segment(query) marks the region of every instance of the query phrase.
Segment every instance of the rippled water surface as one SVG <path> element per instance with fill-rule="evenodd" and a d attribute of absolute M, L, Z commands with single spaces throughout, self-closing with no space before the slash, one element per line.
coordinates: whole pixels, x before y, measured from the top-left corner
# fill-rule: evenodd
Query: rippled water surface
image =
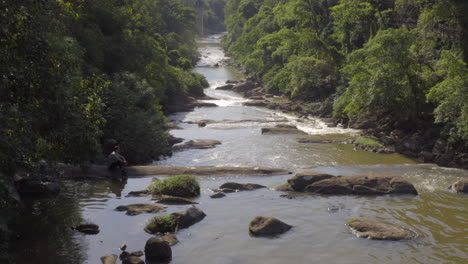
<path fill-rule="evenodd" d="M 220 107 L 212 108 L 199 108 L 189 113 L 178 113 L 171 116 L 183 129 L 170 131 L 173 135 L 187 139 L 218 139 L 223 143 L 213 149 L 176 152 L 172 157 L 154 163 L 158 165 L 177 166 L 227 165 L 236 166 L 262 166 L 283 168 L 295 171 L 309 168 L 337 175 L 365 172 L 387 172 L 399 174 L 414 184 L 420 194 L 416 196 L 334 196 L 302 195 L 294 199 L 279 197 L 282 193 L 270 189 L 288 180 L 290 175 L 266 177 L 199 177 L 202 193 L 197 202 L 208 217 L 195 225 L 176 234 L 181 242 L 173 247 L 173 263 L 181 264 L 280 263 L 425 263 L 465 263 L 468 258 L 468 196 L 449 193 L 446 188 L 458 179 L 468 176 L 466 171 L 421 164 L 397 154 L 387 155 L 354 150 L 351 144 L 305 144 L 297 142 L 298 135 L 261 135 L 261 128 L 276 125 L 265 120 L 273 120 L 296 125 L 310 135 L 320 138 L 347 138 L 359 132 L 340 128 L 328 128 L 322 121 L 311 118 L 299 121 L 297 117 L 261 108 L 241 106 L 247 100 L 234 93 L 213 89 L 229 80 L 243 78 L 235 69 L 223 66 L 215 67 L 225 56 L 219 46 L 219 35 L 199 41 L 202 59 L 195 70 L 206 76 L 212 86 L 206 92 Z M 84 181 L 63 183 L 63 191 L 59 198 L 26 203 L 25 213 L 17 225 L 19 232 L 16 244 L 17 263 L 99 263 L 100 256 L 111 253 L 118 254 L 119 244 L 126 243 L 130 251 L 143 250 L 146 240 L 151 236 L 142 230 L 151 214 L 128 216 L 113 209 L 119 205 L 151 201 L 145 197 L 124 197 L 131 191 L 142 190 L 150 184 L 152 178 L 134 178 L 125 183 Z M 419 236 L 413 240 L 396 242 L 367 240 L 355 237 L 346 226 L 346 220 L 352 217 L 360 217 L 400 225 L 415 231 Z M 248 234 L 248 223 L 257 215 L 276 217 L 294 226 L 289 232 L 277 238 L 254 238 Z M 249 192 L 232 193 L 221 199 L 210 199 L 211 190 L 228 181 L 259 183 L 270 188 Z M 97 235 L 82 235 L 69 228 L 83 220 L 99 224 L 101 232 Z M 249 122 L 229 123 L 212 123 L 202 128 L 186 122 L 204 120 L 250 120 Z M 188 206 L 169 206 L 166 213 L 185 210 Z"/>

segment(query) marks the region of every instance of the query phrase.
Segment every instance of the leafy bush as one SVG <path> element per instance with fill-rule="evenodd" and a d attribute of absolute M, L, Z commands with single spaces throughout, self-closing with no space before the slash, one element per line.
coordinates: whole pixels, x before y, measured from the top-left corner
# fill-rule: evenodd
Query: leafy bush
<path fill-rule="evenodd" d="M 191 175 L 181 174 L 182 175 L 173 176 L 164 180 L 154 181 L 147 189 L 153 194 L 159 194 L 176 196 L 181 197 L 192 197 L 200 195 L 200 187 L 198 182 L 195 177 Z"/>
<path fill-rule="evenodd" d="M 364 147 L 379 148 L 385 147 L 380 143 L 378 142 L 377 141 L 370 138 L 364 137 L 359 137 L 355 139 L 354 143 L 360 145 Z"/>

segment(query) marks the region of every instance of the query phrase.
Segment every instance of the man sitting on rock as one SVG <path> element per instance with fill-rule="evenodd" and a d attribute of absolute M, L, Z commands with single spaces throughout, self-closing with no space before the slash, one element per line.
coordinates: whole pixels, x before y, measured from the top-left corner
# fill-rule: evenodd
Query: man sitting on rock
<path fill-rule="evenodd" d="M 126 172 L 123 167 L 128 164 L 125 158 L 125 157 L 120 154 L 120 148 L 117 144 L 115 147 L 114 145 L 113 151 L 109 156 L 109 164 L 110 164 L 108 168 L 111 172 L 112 171 L 117 167 L 120 169 L 121 173 L 122 180 L 128 179 L 127 178 Z"/>

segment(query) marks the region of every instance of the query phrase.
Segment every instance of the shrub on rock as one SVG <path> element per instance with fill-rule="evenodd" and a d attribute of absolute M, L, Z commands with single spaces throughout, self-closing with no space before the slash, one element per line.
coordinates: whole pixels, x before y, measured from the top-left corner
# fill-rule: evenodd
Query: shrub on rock
<path fill-rule="evenodd" d="M 156 233 L 175 232 L 177 228 L 177 222 L 175 217 L 171 215 L 164 215 L 160 216 L 157 216 L 150 219 L 145 227 L 145 231 L 152 234 Z"/>
<path fill-rule="evenodd" d="M 154 195 L 168 195 L 182 197 L 194 197 L 200 195 L 200 187 L 198 182 L 195 177 L 191 175 L 182 174 L 180 175 L 174 176 L 166 179 L 153 182 L 148 188 L 149 192 L 150 192 Z"/>

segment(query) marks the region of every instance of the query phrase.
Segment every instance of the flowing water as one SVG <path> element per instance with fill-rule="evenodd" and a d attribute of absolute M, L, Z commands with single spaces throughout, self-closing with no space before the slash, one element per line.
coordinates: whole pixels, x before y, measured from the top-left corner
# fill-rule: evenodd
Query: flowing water
<path fill-rule="evenodd" d="M 297 142 L 298 135 L 261 135 L 261 128 L 281 123 L 297 125 L 300 129 L 318 138 L 346 138 L 360 132 L 341 128 L 328 128 L 322 121 L 312 118 L 302 119 L 279 112 L 253 107 L 241 106 L 247 100 L 232 92 L 213 89 L 229 80 L 239 79 L 243 76 L 230 66 L 214 66 L 225 58 L 219 44 L 219 36 L 213 36 L 199 41 L 202 58 L 195 70 L 206 76 L 210 84 L 206 92 L 219 107 L 211 108 L 198 108 L 191 112 L 178 113 L 169 117 L 184 129 L 170 131 L 173 135 L 187 139 L 218 139 L 223 143 L 214 149 L 182 151 L 154 164 L 170 166 L 262 166 L 283 168 L 295 171 L 311 168 L 336 175 L 364 172 L 390 172 L 399 174 L 414 184 L 420 194 L 416 196 L 335 196 L 303 195 L 293 199 L 279 197 L 282 193 L 270 189 L 288 180 L 290 175 L 263 177 L 198 177 L 203 191 L 197 201 L 207 217 L 202 221 L 177 233 L 180 242 L 173 247 L 173 264 L 288 263 L 425 263 L 466 263 L 468 256 L 468 196 L 449 193 L 446 188 L 457 180 L 468 176 L 467 171 L 422 164 L 397 154 L 378 154 L 355 150 L 351 144 L 303 144 Z M 128 216 L 113 209 L 122 204 L 149 202 L 149 198 L 125 197 L 129 192 L 146 188 L 151 183 L 151 177 L 129 179 L 127 184 L 103 181 L 64 182 L 62 194 L 56 199 L 26 202 L 22 217 L 17 222 L 18 237 L 15 245 L 16 263 L 99 263 L 100 256 L 111 253 L 118 254 L 118 246 L 126 242 L 129 251 L 142 250 L 147 239 L 152 236 L 142 230 L 151 214 Z M 359 217 L 400 225 L 419 233 L 415 240 L 394 242 L 369 240 L 355 237 L 345 224 L 350 217 Z M 248 224 L 257 215 L 276 217 L 294 226 L 290 231 L 276 238 L 254 238 L 249 235 Z M 256 191 L 232 193 L 221 199 L 210 199 L 211 190 L 228 181 L 257 183 L 270 187 Z M 83 220 L 99 224 L 101 232 L 97 235 L 82 235 L 69 228 Z M 202 128 L 186 122 L 203 120 L 240 120 L 236 123 L 211 123 Z M 166 213 L 186 210 L 187 206 L 168 206 Z"/>

